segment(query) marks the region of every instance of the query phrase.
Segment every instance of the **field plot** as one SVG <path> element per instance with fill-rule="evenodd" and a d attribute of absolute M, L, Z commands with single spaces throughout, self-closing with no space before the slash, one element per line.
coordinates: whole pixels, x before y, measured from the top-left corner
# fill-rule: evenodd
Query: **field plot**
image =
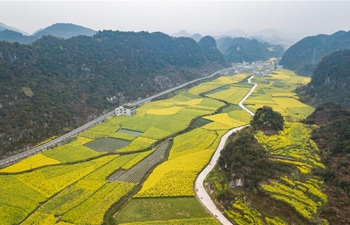
<path fill-rule="evenodd" d="M 105 213 L 113 203 L 117 202 L 118 200 L 130 191 L 134 186 L 134 184 L 123 182 L 116 182 L 114 183 L 108 183 L 103 186 L 89 198 L 81 204 L 67 213 L 63 215 L 62 220 L 75 224 L 94 224 L 99 225 L 103 223 L 103 217 Z"/>
<path fill-rule="evenodd" d="M 212 130 L 227 130 L 233 127 L 237 127 L 245 125 L 250 122 L 242 121 L 239 119 L 245 120 L 245 118 L 243 119 L 238 117 L 240 113 L 237 110 L 237 116 L 238 120 L 232 118 L 236 118 L 234 114 L 231 114 L 231 116 L 227 113 L 216 114 L 211 116 L 208 116 L 204 117 L 205 119 L 213 121 L 215 123 L 210 123 L 202 127 L 205 129 Z M 251 118 L 248 113 L 244 112 L 246 115 L 247 113 L 247 118 Z"/>
<path fill-rule="evenodd" d="M 118 133 L 123 133 L 128 134 L 134 136 L 138 136 L 142 135 L 142 132 L 132 131 L 134 130 L 132 130 L 121 129 L 116 132 Z"/>
<path fill-rule="evenodd" d="M 266 191 L 271 194 L 274 199 L 284 202 L 290 205 L 301 215 L 305 218 L 311 220 L 316 216 L 317 211 L 321 206 L 327 202 L 327 196 L 320 190 L 320 186 L 312 182 L 308 181 L 304 183 L 299 181 L 294 181 L 290 180 L 284 183 L 280 182 L 272 182 L 269 184 L 262 185 L 262 188 Z"/>
<path fill-rule="evenodd" d="M 238 75 L 230 76 L 222 76 L 212 81 L 206 82 L 198 85 L 198 86 L 191 88 L 188 92 L 192 94 L 197 95 L 222 87 L 226 85 L 237 83 L 241 82 L 248 77 L 248 74 L 236 74 Z"/>
<path fill-rule="evenodd" d="M 85 144 L 93 140 L 89 138 L 78 136 L 79 137 L 75 138 L 70 142 L 64 145 L 53 148 L 42 153 L 44 155 L 59 161 L 62 163 L 80 161 L 78 160 L 83 160 L 101 155 L 102 154 L 84 146 L 84 144 Z"/>
<path fill-rule="evenodd" d="M 99 152 L 109 152 L 114 151 L 118 149 L 120 149 L 130 144 L 130 141 L 120 139 L 112 138 L 100 138 L 85 144 L 84 146 Z"/>
<path fill-rule="evenodd" d="M 2 224 L 17 224 L 27 216 L 31 212 L 43 202 L 65 188 L 79 180 L 88 174 L 114 159 L 117 156 L 108 156 L 82 163 L 69 165 L 56 165 L 44 168 L 33 170 L 35 171 L 12 175 L 1 175 L 0 178 L 0 202 L 1 212 L 11 212 L 10 214 L 4 213 L 6 214 L 0 213 L 0 221 L 9 221 Z"/>
<path fill-rule="evenodd" d="M 134 199 L 129 202 L 116 216 L 116 222 L 119 224 L 218 224 L 215 219 L 210 217 L 203 208 L 194 197 L 189 197 L 185 198 L 156 198 Z M 170 222 L 174 220 L 178 220 L 178 222 Z M 189 221 L 188 219 L 193 219 Z"/>
<path fill-rule="evenodd" d="M 42 154 L 36 154 L 13 165 L 12 165 L 0 170 L 0 172 L 9 172 L 7 173 L 15 172 L 19 172 L 37 168 L 43 166 L 58 164 L 60 163 L 59 161 L 46 156 Z"/>
<path fill-rule="evenodd" d="M 162 109 L 150 109 L 146 112 L 149 114 L 162 115 L 172 115 L 176 114 L 179 110 L 183 109 L 183 107 L 173 106 L 175 107 L 171 107 Z"/>
<path fill-rule="evenodd" d="M 96 126 L 93 127 L 88 130 L 85 131 L 78 136 L 86 137 L 92 139 L 97 139 L 102 138 L 107 136 L 112 138 L 115 137 L 116 133 L 120 128 L 120 123 L 126 119 L 128 118 L 124 117 L 120 117 L 114 118 L 116 117 L 111 117 Z"/>
<path fill-rule="evenodd" d="M 159 163 L 164 160 L 169 146 L 169 140 L 156 147 L 155 151 L 151 151 L 139 153 L 136 156 L 121 167 L 122 170 L 119 170 L 115 173 L 110 176 L 107 180 L 110 182 L 117 181 L 121 181 L 138 184 L 142 179 L 149 171 L 152 168 Z"/>
<path fill-rule="evenodd" d="M 300 123 L 286 123 L 284 130 L 280 132 L 280 135 L 276 136 L 267 136 L 260 132 L 255 136 L 258 141 L 267 149 L 272 157 L 272 160 L 286 162 L 284 163 L 293 164 L 297 166 L 301 173 L 307 174 L 314 168 L 324 168 L 324 167 L 318 154 L 319 151 L 316 144 L 310 139 L 311 135 L 312 129 Z"/>
<path fill-rule="evenodd" d="M 136 195 L 136 197 L 154 197 L 187 196 L 194 196 L 193 185 L 195 179 L 197 175 L 209 160 L 217 145 L 220 137 L 222 133 L 218 134 L 214 131 L 210 131 L 198 128 L 179 136 L 174 139 L 174 143 L 170 153 L 168 161 L 165 162 L 158 166 L 154 170 L 145 182 L 141 190 Z"/>
<path fill-rule="evenodd" d="M 154 144 L 157 141 L 154 139 L 147 138 L 145 137 L 140 136 L 138 137 L 128 145 L 123 148 L 118 149 L 117 152 L 124 153 L 128 152 L 132 152 L 146 149 L 147 148 Z"/>
<path fill-rule="evenodd" d="M 251 207 L 247 204 L 245 203 L 244 199 L 240 198 L 239 199 L 235 201 L 232 205 L 233 210 L 226 210 L 225 212 L 228 217 L 233 220 L 236 224 L 241 225 L 251 224 L 262 225 L 266 224 L 271 225 L 282 225 L 286 224 L 281 218 L 277 217 L 269 218 L 271 217 L 262 217 L 261 213 L 257 210 Z"/>
<path fill-rule="evenodd" d="M 125 191 L 129 191 L 133 186 L 132 184 L 125 184 L 120 182 L 116 182 L 113 184 L 106 183 L 107 176 L 123 166 L 139 154 L 131 154 L 133 155 L 117 156 L 106 156 L 102 158 L 109 158 L 109 161 L 99 168 L 95 170 L 75 183 L 66 188 L 56 196 L 44 204 L 24 222 L 26 224 L 37 223 L 36 220 L 46 214 L 48 218 L 58 215 L 65 218 L 74 224 L 79 224 L 80 218 L 76 221 L 73 221 L 79 214 L 75 216 L 77 206 L 81 209 L 80 205 L 85 204 L 86 201 L 91 198 L 96 198 L 96 195 L 106 195 L 108 191 L 114 192 L 115 196 L 110 196 L 111 200 L 117 201 L 120 197 L 119 193 L 125 193 Z M 105 212 L 97 208 L 95 213 L 99 212 L 99 214 L 93 216 L 98 221 L 102 221 Z M 114 202 L 105 202 L 103 209 L 107 210 Z M 83 205 L 88 209 L 92 208 L 94 207 Z M 89 217 L 87 213 L 85 220 L 87 221 Z M 68 216 L 64 215 L 68 214 Z"/>
<path fill-rule="evenodd" d="M 43 194 L 18 180 L 15 175 L 0 175 L 0 221 L 4 224 L 18 224 L 32 211 L 38 206 L 40 202 L 46 200 L 46 196 Z"/>
<path fill-rule="evenodd" d="M 205 94 L 207 96 L 214 99 L 218 99 L 226 101 L 232 104 L 233 104 L 237 105 L 241 100 L 249 91 L 253 85 L 248 86 L 244 85 L 240 85 L 234 84 L 236 85 L 231 85 L 226 88 L 228 89 L 218 89 Z"/>
<path fill-rule="evenodd" d="M 232 119 L 238 123 L 241 123 L 242 125 L 249 124 L 252 119 L 252 117 L 250 114 L 243 110 L 239 107 L 235 105 L 232 105 L 228 107 L 223 109 L 222 113 L 228 113 L 228 116 Z"/>
<path fill-rule="evenodd" d="M 244 103 L 248 108 L 254 112 L 259 108 L 265 105 L 272 107 L 276 111 L 280 112 L 288 121 L 299 121 L 305 118 L 313 112 L 313 108 L 300 102 L 297 96 L 293 91 L 301 84 L 307 84 L 310 80 L 310 78 L 298 76 L 294 74 L 294 72 L 286 70 L 275 70 L 275 74 L 268 75 L 262 78 L 254 78 L 253 82 L 258 84 L 257 88 L 248 100 Z"/>

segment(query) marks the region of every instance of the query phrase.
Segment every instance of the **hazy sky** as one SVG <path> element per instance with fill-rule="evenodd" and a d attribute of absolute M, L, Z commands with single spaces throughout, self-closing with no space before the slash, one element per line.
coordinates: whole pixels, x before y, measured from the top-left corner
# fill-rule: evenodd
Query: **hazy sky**
<path fill-rule="evenodd" d="M 37 30 L 51 25 L 55 23 L 72 23 L 99 30 L 148 31 L 160 31 L 171 34 L 183 29 L 190 33 L 215 34 L 228 30 L 241 29 L 250 35 L 255 31 L 272 28 L 282 31 L 286 33 L 308 35 L 322 33 L 332 33 L 339 30 L 350 30 L 350 1 L 337 2 L 333 1 L 166 1 L 161 1 L 0 1 L 0 22 L 27 32 L 31 34 Z"/>

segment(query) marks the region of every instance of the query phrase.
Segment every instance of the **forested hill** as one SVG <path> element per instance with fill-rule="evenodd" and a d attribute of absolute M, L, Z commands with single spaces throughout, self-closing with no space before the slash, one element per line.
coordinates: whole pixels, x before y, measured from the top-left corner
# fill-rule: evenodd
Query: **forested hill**
<path fill-rule="evenodd" d="M 350 168 L 349 164 L 350 160 L 350 142 L 349 138 L 350 134 L 350 110 L 334 103 L 325 103 L 316 108 L 315 112 L 308 117 L 304 122 L 311 124 L 316 124 L 319 126 L 312 132 L 312 139 L 317 143 L 322 161 L 327 168 L 317 172 L 323 177 L 326 187 L 325 191 L 328 196 L 328 201 L 321 211 L 320 216 L 327 219 L 330 224 L 350 224 L 350 176 L 349 178 Z"/>
<path fill-rule="evenodd" d="M 97 32 L 93 30 L 92 29 L 77 25 L 73 24 L 61 23 L 57 23 L 36 32 L 33 36 L 37 37 L 35 38 L 40 38 L 40 37 L 49 35 L 57 37 L 68 38 L 81 35 L 89 36 L 93 36 Z"/>
<path fill-rule="evenodd" d="M 339 31 L 331 35 L 327 35 L 321 34 L 320 35 L 307 37 L 301 40 L 289 48 L 284 54 L 282 58 L 279 63 L 287 69 L 293 70 L 300 75 L 310 76 L 313 72 L 317 65 L 324 56 L 335 51 L 342 49 L 350 49 L 350 32 Z"/>
<path fill-rule="evenodd" d="M 234 63 L 246 61 L 246 62 L 263 61 L 267 60 L 272 57 L 281 57 L 284 52 L 283 46 L 277 45 L 271 45 L 266 42 L 263 43 L 253 39 L 252 40 L 244 38 L 235 38 L 225 37 L 217 40 L 217 44 L 218 48 L 225 58 L 229 63 Z"/>
<path fill-rule="evenodd" d="M 317 66 L 312 76 L 311 82 L 307 86 L 302 88 L 298 90 L 301 100 L 310 104 L 317 106 L 323 103 L 330 102 L 335 102 L 344 106 L 350 108 L 350 50 L 339 50 L 324 57 L 322 60 Z"/>
<path fill-rule="evenodd" d="M 24 35 L 21 33 L 16 31 L 5 29 L 7 30 L 0 30 L 0 41 L 16 42 L 24 44 L 28 44 L 34 42 L 37 38 L 38 37 Z"/>
<path fill-rule="evenodd" d="M 46 36 L 29 45 L 23 45 L 16 43 L 0 42 L 0 152 L 2 156 L 9 152 L 31 146 L 52 136 L 64 133 L 90 120 L 100 114 L 126 101 L 142 98 L 178 84 L 198 77 L 204 73 L 208 73 L 226 66 L 224 62 L 213 62 L 209 54 L 212 49 L 204 54 L 205 46 L 199 46 L 192 38 L 174 38 L 162 33 L 105 31 L 97 33 L 94 37 L 82 36 L 74 37 L 66 40 L 50 36 Z"/>
<path fill-rule="evenodd" d="M 198 43 L 202 52 L 203 52 L 206 58 L 210 61 L 219 63 L 224 65 L 226 64 L 226 60 L 217 48 L 216 42 L 214 38 L 209 36 L 204 36 L 206 37 L 201 38 L 199 42 Z"/>

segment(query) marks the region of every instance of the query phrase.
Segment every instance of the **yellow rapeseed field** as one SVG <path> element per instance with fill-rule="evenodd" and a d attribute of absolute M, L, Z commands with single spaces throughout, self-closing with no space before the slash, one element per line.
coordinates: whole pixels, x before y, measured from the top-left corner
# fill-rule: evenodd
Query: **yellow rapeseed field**
<path fill-rule="evenodd" d="M 0 172 L 19 172 L 28 170 L 43 166 L 58 164 L 60 163 L 59 161 L 46 156 L 42 154 L 36 154 L 19 162 L 15 164 L 0 170 Z"/>
<path fill-rule="evenodd" d="M 193 187 L 194 181 L 197 175 L 208 161 L 216 148 L 219 138 L 217 138 L 223 134 L 223 131 L 216 136 L 215 132 L 199 128 L 179 136 L 174 139 L 174 143 L 170 153 L 169 160 L 156 167 L 154 170 L 145 182 L 141 190 L 137 193 L 136 197 L 148 197 L 171 196 L 194 196 Z"/>
<path fill-rule="evenodd" d="M 172 107 L 160 109 L 150 109 L 146 112 L 149 114 L 162 115 L 172 115 L 176 114 L 179 110 L 183 109 L 183 107 L 175 106 L 176 107 Z"/>

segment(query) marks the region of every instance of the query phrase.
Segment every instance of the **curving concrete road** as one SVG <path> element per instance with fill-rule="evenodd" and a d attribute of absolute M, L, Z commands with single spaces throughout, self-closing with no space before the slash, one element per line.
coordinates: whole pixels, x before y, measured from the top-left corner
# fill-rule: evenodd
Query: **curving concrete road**
<path fill-rule="evenodd" d="M 244 110 L 252 116 L 254 116 L 254 113 L 252 112 L 243 105 L 243 102 L 250 96 L 257 86 L 257 85 L 255 82 L 254 85 L 244 98 L 238 103 L 238 106 Z M 251 76 L 248 80 L 248 83 L 252 84 L 251 83 L 251 79 L 255 76 Z"/>
<path fill-rule="evenodd" d="M 207 192 L 204 187 L 204 180 L 212 169 L 213 169 L 216 164 L 218 159 L 219 159 L 221 150 L 224 148 L 227 139 L 231 134 L 248 126 L 248 125 L 234 128 L 229 131 L 224 135 L 223 135 L 217 148 L 209 163 L 205 169 L 200 173 L 195 182 L 195 194 L 197 198 L 210 214 L 216 218 L 221 224 L 226 225 L 232 225 L 232 223 L 223 215 L 221 211 L 217 208 Z M 254 117 L 254 113 L 252 112 L 243 105 L 243 103 L 252 93 L 257 86 L 255 83 L 254 85 L 244 98 L 239 102 L 239 106 L 248 113 Z M 248 83 L 251 83 L 251 79 L 255 76 L 251 76 L 248 80 Z"/>

